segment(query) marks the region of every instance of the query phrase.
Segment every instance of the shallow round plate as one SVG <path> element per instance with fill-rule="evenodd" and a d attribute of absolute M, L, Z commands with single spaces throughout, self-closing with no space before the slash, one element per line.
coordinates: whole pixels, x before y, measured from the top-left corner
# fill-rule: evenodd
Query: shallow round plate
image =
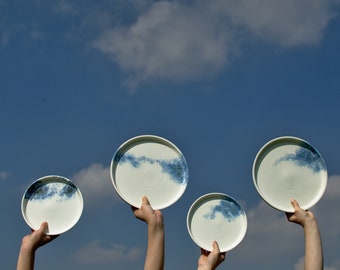
<path fill-rule="evenodd" d="M 213 241 L 217 241 L 221 252 L 225 252 L 234 248 L 243 240 L 247 230 L 247 220 L 246 213 L 238 202 L 228 195 L 220 193 L 209 193 L 198 198 L 191 206 L 187 215 L 187 227 L 190 235 L 194 242 L 200 247 L 208 251 L 212 251 L 212 247 Z"/>
<path fill-rule="evenodd" d="M 78 221 L 81 216 L 83 208 L 83 199 L 80 191 L 71 181 L 64 177 L 55 175 L 49 175 L 51 176 L 46 176 L 39 179 L 34 182 L 28 187 L 23 196 L 21 206 L 22 214 L 26 222 L 32 229 L 37 230 L 44 221 L 48 222 L 48 230 L 47 234 L 51 235 L 55 235 L 63 233 L 72 228 Z"/>
<path fill-rule="evenodd" d="M 324 193 L 327 183 L 327 171 L 325 163 L 323 159 L 317 150 L 307 142 L 299 138 L 287 136 L 277 138 L 270 141 L 261 148 L 254 161 L 252 171 L 254 184 L 258 192 L 265 202 L 277 209 L 286 212 L 295 212 L 290 203 L 290 199 L 296 199 L 299 203 L 301 208 L 308 209 L 317 203 Z"/>
<path fill-rule="evenodd" d="M 124 201 L 133 206 L 139 208 L 144 195 L 147 196 L 151 204 L 154 209 L 163 209 L 173 204 L 181 197 L 185 190 L 188 182 L 188 169 L 186 161 L 180 150 L 171 142 L 163 138 L 152 135 L 142 135 L 130 139 L 121 145 L 112 159 L 110 172 L 113 185 L 119 195 Z"/>

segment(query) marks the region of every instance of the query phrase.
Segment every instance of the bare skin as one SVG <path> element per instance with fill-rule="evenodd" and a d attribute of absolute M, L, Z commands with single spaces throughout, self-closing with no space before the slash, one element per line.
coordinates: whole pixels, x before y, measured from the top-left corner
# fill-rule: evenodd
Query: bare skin
<path fill-rule="evenodd" d="M 303 227 L 304 232 L 305 240 L 305 249 L 304 270 L 323 270 L 323 254 L 321 238 L 319 229 L 317 221 L 313 213 L 307 210 L 301 209 L 297 201 L 295 200 L 291 200 L 291 203 L 294 209 L 294 213 L 286 213 L 287 219 L 291 222 L 298 224 Z M 201 255 L 198 261 L 198 270 L 214 270 L 224 261 L 225 257 L 225 253 L 221 253 L 218 246 L 216 240 L 213 244 L 213 251 L 211 252 L 201 249 Z"/>
<path fill-rule="evenodd" d="M 211 252 L 201 249 L 201 254 L 198 260 L 198 270 L 214 270 L 224 261 L 226 252 L 221 253 L 217 242 L 215 240 L 213 243 L 213 251 Z"/>
<path fill-rule="evenodd" d="M 287 217 L 289 221 L 300 225 L 304 228 L 305 243 L 305 247 L 304 270 L 323 270 L 323 254 L 321 238 L 319 229 L 317 221 L 313 213 L 307 210 L 300 209 L 299 203 L 295 200 L 291 200 L 291 203 L 295 211 L 294 213 L 286 213 Z"/>
<path fill-rule="evenodd" d="M 156 210 L 153 210 L 149 202 L 148 198 L 144 196 L 142 199 L 142 203 L 140 208 L 133 208 L 133 212 L 135 217 L 147 223 L 148 227 L 148 241 L 147 252 L 145 262 L 144 270 L 164 270 L 164 230 L 163 217 L 160 211 Z M 39 229 L 23 237 L 17 264 L 17 270 L 34 270 L 35 253 L 38 248 L 54 240 L 59 235 L 47 235 L 46 233 L 48 226 L 47 222 L 43 222 Z"/>
<path fill-rule="evenodd" d="M 164 245 L 165 247 L 164 238 L 164 229 L 163 218 L 162 213 L 158 210 L 154 210 L 151 206 L 149 201 L 147 197 L 143 195 L 141 207 L 139 209 L 135 208 L 132 209 L 136 218 L 140 219 L 147 223 L 148 227 L 148 239 L 147 252 L 145 261 L 144 270 L 164 270 Z"/>
<path fill-rule="evenodd" d="M 43 222 L 38 230 L 34 231 L 33 230 L 31 234 L 25 236 L 22 240 L 22 242 L 19 254 L 17 265 L 17 270 L 33 270 L 34 268 L 35 253 L 38 248 L 50 242 L 57 237 L 59 236 L 57 235 L 48 235 L 45 233 L 47 230 L 48 226 L 47 222 Z"/>

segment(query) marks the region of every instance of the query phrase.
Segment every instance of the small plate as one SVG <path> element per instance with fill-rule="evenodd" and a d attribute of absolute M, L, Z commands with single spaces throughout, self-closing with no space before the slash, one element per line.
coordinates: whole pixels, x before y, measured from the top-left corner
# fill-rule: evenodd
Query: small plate
<path fill-rule="evenodd" d="M 23 217 L 26 222 L 33 230 L 37 230 L 44 221 L 48 222 L 48 235 L 57 235 L 65 232 L 73 227 L 78 221 L 81 216 L 83 208 L 83 199 L 80 190 L 69 180 L 64 177 L 55 175 L 50 175 L 41 178 L 32 183 L 25 192 L 22 199 L 21 208 Z"/>
<path fill-rule="evenodd" d="M 142 135 L 130 139 L 121 145 L 114 155 L 111 164 L 110 172 L 113 185 L 119 195 L 124 201 L 133 206 L 139 208 L 144 195 L 148 197 L 151 205 L 154 209 L 163 209 L 173 204 L 181 197 L 185 190 L 188 182 L 188 167 L 185 159 L 180 150 L 171 142 L 163 138 L 152 135 Z"/>
<path fill-rule="evenodd" d="M 299 138 L 287 136 L 274 139 L 270 141 L 261 148 L 254 161 L 252 171 L 254 184 L 258 192 L 265 202 L 274 208 L 286 212 L 295 212 L 290 203 L 290 199 L 296 199 L 299 203 L 301 208 L 308 209 L 315 205 L 323 195 L 325 191 L 327 183 L 327 171 L 325 163 L 323 159 L 317 150 L 307 142 Z"/>
<path fill-rule="evenodd" d="M 246 214 L 240 204 L 231 197 L 225 194 L 219 193 L 209 193 L 198 198 L 191 206 L 187 215 L 187 227 L 190 235 L 194 242 L 200 247 L 208 251 L 212 251 L 212 247 L 213 241 L 217 241 L 221 252 L 226 252 L 236 247 L 243 239 L 247 230 L 247 219 Z"/>

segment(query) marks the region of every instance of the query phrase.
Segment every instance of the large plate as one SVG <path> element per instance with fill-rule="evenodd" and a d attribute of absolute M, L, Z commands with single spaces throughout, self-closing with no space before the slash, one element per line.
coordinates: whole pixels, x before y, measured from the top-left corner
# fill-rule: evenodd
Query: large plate
<path fill-rule="evenodd" d="M 173 204 L 181 197 L 185 190 L 188 182 L 188 169 L 186 161 L 180 150 L 171 142 L 163 138 L 152 135 L 142 135 L 130 139 L 121 145 L 116 152 L 111 162 L 111 167 L 110 172 L 113 185 L 119 195 L 124 201 L 133 206 L 139 208 L 142 200 L 142 196 L 147 196 L 151 204 L 154 209 L 163 209 Z"/>
<path fill-rule="evenodd" d="M 263 146 L 258 153 L 254 161 L 252 171 L 254 184 L 258 192 L 265 202 L 277 209 L 286 212 L 295 212 L 290 203 L 290 199 L 296 199 L 299 203 L 301 208 L 308 209 L 315 205 L 323 195 L 327 184 L 327 171 L 325 162 L 318 151 L 306 141 L 296 137 L 287 136 L 283 137 L 279 137 L 270 141 Z"/>
<path fill-rule="evenodd" d="M 217 241 L 221 252 L 225 252 L 234 248 L 243 240 L 247 230 L 247 220 L 246 213 L 238 202 L 228 195 L 221 193 L 208 193 L 197 199 L 191 206 L 187 215 L 187 227 L 192 240 L 200 247 L 208 251 L 212 251 L 212 245 L 213 241 Z"/>
<path fill-rule="evenodd" d="M 64 177 L 55 175 L 50 175 L 41 178 L 32 183 L 26 190 L 23 196 L 21 206 L 22 214 L 26 222 L 32 229 L 37 230 L 44 221 L 48 222 L 48 230 L 47 234 L 51 235 L 55 235 L 63 233 L 72 228 L 78 221 L 81 216 L 83 208 L 83 199 L 80 191 L 71 181 Z"/>

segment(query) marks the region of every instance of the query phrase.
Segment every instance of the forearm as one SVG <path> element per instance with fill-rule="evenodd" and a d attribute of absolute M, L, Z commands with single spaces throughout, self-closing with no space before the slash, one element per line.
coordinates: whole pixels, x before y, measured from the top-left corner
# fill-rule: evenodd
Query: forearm
<path fill-rule="evenodd" d="M 148 242 L 146 258 L 145 263 L 144 270 L 163 270 L 164 268 L 164 249 L 165 243 L 164 228 L 163 224 L 149 224 L 148 227 Z"/>
<path fill-rule="evenodd" d="M 315 219 L 312 219 L 306 223 L 304 227 L 305 237 L 305 270 L 322 270 L 323 268 L 323 254 L 322 245 L 319 228 L 317 223 Z"/>
<path fill-rule="evenodd" d="M 18 259 L 17 266 L 17 270 L 33 270 L 34 268 L 35 252 L 32 248 L 24 247 L 26 246 L 21 246 Z"/>

